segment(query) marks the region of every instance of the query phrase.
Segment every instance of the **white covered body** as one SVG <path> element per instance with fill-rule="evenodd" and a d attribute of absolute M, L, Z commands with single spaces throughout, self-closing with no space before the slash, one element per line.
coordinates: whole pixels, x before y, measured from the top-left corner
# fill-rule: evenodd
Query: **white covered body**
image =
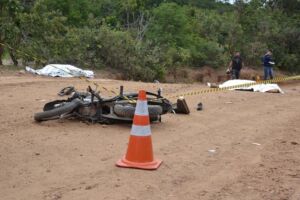
<path fill-rule="evenodd" d="M 83 70 L 72 65 L 62 64 L 48 64 L 50 65 L 46 65 L 44 68 L 36 70 L 32 68 L 27 66 L 25 70 L 31 73 L 41 75 L 55 77 L 63 77 L 67 78 L 72 77 L 81 77 L 83 76 L 89 78 L 93 78 L 94 76 L 94 72 L 90 70 Z"/>

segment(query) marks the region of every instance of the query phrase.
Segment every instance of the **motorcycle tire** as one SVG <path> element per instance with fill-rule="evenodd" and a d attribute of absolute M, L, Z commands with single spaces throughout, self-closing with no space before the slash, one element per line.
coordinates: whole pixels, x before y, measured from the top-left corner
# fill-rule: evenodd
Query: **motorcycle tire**
<path fill-rule="evenodd" d="M 127 105 L 117 104 L 114 106 L 114 110 L 115 114 L 121 117 L 133 118 L 135 110 L 135 107 L 131 105 Z M 162 113 L 162 107 L 158 105 L 148 105 L 149 116 L 151 121 L 158 119 L 158 115 L 159 117 Z"/>
<path fill-rule="evenodd" d="M 80 101 L 73 101 L 71 102 L 65 103 L 63 106 L 59 107 L 53 109 L 38 113 L 35 113 L 34 118 L 34 120 L 38 122 L 50 120 L 54 119 L 58 119 L 62 114 L 67 114 L 74 110 L 79 104 L 80 106 Z"/>

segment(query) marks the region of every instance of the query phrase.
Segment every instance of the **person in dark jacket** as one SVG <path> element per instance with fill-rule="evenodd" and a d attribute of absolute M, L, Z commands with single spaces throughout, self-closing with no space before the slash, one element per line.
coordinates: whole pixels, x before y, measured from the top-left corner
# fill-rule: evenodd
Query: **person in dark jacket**
<path fill-rule="evenodd" d="M 272 53 L 269 49 L 264 56 L 263 55 L 263 59 L 264 73 L 264 80 L 271 79 L 273 79 L 274 75 L 273 77 L 273 67 L 275 64 L 275 63 L 272 58 Z"/>
<path fill-rule="evenodd" d="M 240 76 L 240 72 L 243 66 L 243 62 L 241 57 L 240 52 L 236 52 L 234 56 L 229 64 L 229 65 L 228 69 L 229 68 L 231 72 L 231 78 L 234 79 L 239 79 Z"/>

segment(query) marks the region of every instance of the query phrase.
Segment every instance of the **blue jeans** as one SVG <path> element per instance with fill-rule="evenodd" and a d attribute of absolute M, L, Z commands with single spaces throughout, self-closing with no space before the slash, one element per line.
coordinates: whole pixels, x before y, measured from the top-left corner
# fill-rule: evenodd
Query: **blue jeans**
<path fill-rule="evenodd" d="M 273 68 L 271 67 L 264 66 L 264 80 L 271 79 L 273 79 Z"/>
<path fill-rule="evenodd" d="M 231 75 L 232 79 L 239 79 L 240 75 L 240 70 L 236 69 L 232 69 Z"/>

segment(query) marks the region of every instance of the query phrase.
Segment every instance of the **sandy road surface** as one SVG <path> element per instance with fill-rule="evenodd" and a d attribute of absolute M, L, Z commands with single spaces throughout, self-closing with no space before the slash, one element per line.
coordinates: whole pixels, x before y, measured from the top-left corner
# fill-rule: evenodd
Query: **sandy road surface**
<path fill-rule="evenodd" d="M 146 171 L 117 168 L 113 165 L 126 152 L 130 125 L 117 125 L 103 126 L 99 124 L 90 125 L 76 121 L 54 121 L 37 124 L 32 119 L 33 113 L 41 110 L 45 100 L 57 99 L 56 92 L 64 86 L 73 85 L 82 90 L 88 85 L 77 79 L 52 79 L 24 75 L 20 76 L 0 76 L 0 142 L 0 200 L 49 200 L 68 199 L 72 200 L 99 199 L 130 199 L 160 200 L 170 199 L 233 200 L 300 200 L 300 83 L 281 86 L 287 94 L 266 94 L 246 92 L 224 92 L 187 97 L 192 112 L 189 116 L 169 114 L 163 117 L 163 122 L 152 124 L 152 135 L 155 157 L 163 158 L 164 164 L 156 171 Z M 157 89 L 157 85 L 143 83 L 125 82 L 110 80 L 96 80 L 101 84 L 114 90 L 121 84 L 132 90 L 143 88 L 150 90 Z M 205 86 L 201 85 L 162 84 L 165 93 L 171 93 L 177 90 L 182 92 Z M 204 110 L 199 112 L 194 108 L 200 100 L 204 105 Z M 214 149 L 217 153 L 209 153 L 209 149 Z"/>

